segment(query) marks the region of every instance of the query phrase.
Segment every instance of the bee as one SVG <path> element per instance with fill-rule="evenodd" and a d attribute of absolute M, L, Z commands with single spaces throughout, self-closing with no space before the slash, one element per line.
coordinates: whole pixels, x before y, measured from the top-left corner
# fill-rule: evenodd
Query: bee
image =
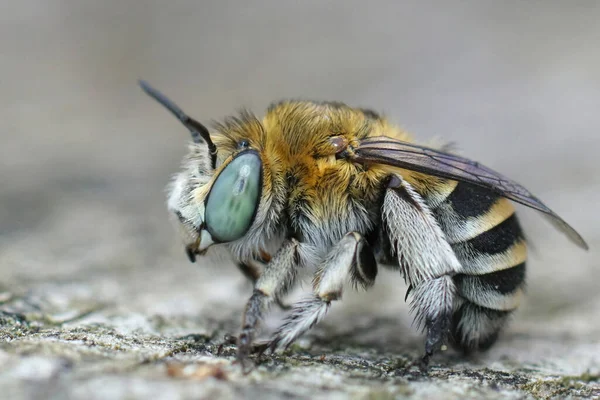
<path fill-rule="evenodd" d="M 141 88 L 175 115 L 190 130 L 193 141 L 180 173 L 175 176 L 169 190 L 168 209 L 177 219 L 191 262 L 213 247 L 224 247 L 255 286 L 246 305 L 237 344 L 238 358 L 242 363 L 248 360 L 259 323 L 271 304 L 276 303 L 295 285 L 299 268 L 313 268 L 312 294 L 292 305 L 287 317 L 266 345 L 272 351 L 285 348 L 323 319 L 333 301 L 340 300 L 347 286 L 368 289 L 375 281 L 379 265 L 399 270 L 408 287 L 404 300 L 409 299 L 415 323 L 425 332 L 424 354 L 420 362 L 426 367 L 432 355 L 448 343 L 466 352 L 483 351 L 493 345 L 511 313 L 517 308 L 523 293 L 526 272 L 527 244 L 511 200 L 539 211 L 580 248 L 589 248 L 583 238 L 568 224 L 522 186 L 487 167 L 453 153 L 446 147 L 417 145 L 409 135 L 372 110 L 351 107 L 339 102 L 281 101 L 271 105 L 262 120 L 246 110 L 215 124 L 212 132 L 143 80 Z"/>

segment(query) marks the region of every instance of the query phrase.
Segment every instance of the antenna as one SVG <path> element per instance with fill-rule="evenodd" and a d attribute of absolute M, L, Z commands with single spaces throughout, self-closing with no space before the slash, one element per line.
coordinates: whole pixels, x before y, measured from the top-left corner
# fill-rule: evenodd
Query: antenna
<path fill-rule="evenodd" d="M 194 143 L 207 143 L 211 159 L 211 167 L 214 169 L 216 165 L 216 161 L 217 149 L 215 145 L 212 141 L 208 130 L 204 125 L 187 115 L 183 110 L 167 97 L 149 84 L 143 80 L 139 80 L 139 84 L 146 94 L 147 94 L 166 108 L 188 128 L 191 134 Z"/>

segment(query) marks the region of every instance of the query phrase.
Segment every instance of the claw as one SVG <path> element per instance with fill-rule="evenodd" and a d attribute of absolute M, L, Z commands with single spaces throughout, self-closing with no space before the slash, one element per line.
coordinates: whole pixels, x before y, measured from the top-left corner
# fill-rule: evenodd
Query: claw
<path fill-rule="evenodd" d="M 220 356 L 222 352 L 225 345 L 236 345 L 237 341 L 236 337 L 232 335 L 228 334 L 224 334 L 223 340 L 219 345 L 217 349 L 216 356 Z"/>
<path fill-rule="evenodd" d="M 280 338 L 275 338 L 273 339 L 267 343 L 267 348 L 272 356 L 276 351 L 279 345 L 280 340 L 278 339 Z"/>
<path fill-rule="evenodd" d="M 418 365 L 419 368 L 421 372 L 425 373 L 428 372 L 429 362 L 432 355 L 432 353 L 426 353 L 421 359 Z"/>
<path fill-rule="evenodd" d="M 257 355 L 257 357 L 261 357 L 269 347 L 269 342 L 254 343 L 247 347 L 242 348 L 238 346 L 238 338 L 229 334 L 225 334 L 221 343 L 217 348 L 216 355 L 220 356 L 225 345 L 236 345 L 238 348 L 235 364 L 241 364 L 244 374 L 250 373 L 256 364 L 250 359 L 250 355 Z"/>
<path fill-rule="evenodd" d="M 269 346 L 269 342 L 265 342 L 261 343 L 253 344 L 252 349 L 252 353 L 257 355 L 258 358 L 262 357 L 266 350 L 268 350 Z"/>

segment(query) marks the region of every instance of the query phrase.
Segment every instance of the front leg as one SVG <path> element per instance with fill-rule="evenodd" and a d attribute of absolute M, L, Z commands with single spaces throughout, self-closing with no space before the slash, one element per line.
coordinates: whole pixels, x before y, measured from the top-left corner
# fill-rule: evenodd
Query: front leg
<path fill-rule="evenodd" d="M 435 218 L 422 197 L 400 176 L 394 175 L 389 182 L 383 205 L 383 215 L 390 241 L 398 258 L 403 275 L 411 289 L 411 310 L 415 315 L 416 326 L 426 327 L 427 333 L 423 363 L 426 366 L 434 352 L 447 343 L 454 299 L 456 290 L 451 276 L 460 271 L 462 267 Z"/>
<path fill-rule="evenodd" d="M 323 319 L 332 301 L 341 299 L 345 283 L 349 282 L 355 286 L 361 286 L 365 289 L 373 285 L 377 272 L 377 265 L 372 251 L 369 245 L 361 235 L 355 232 L 351 232 L 343 237 L 329 253 L 319 267 L 313 280 L 313 294 L 310 298 L 300 301 L 292 306 L 292 311 L 283 324 L 278 328 L 269 344 L 269 348 L 274 351 L 278 348 L 286 348 L 299 337 Z"/>
<path fill-rule="evenodd" d="M 238 262 L 237 265 L 240 271 L 252 284 L 254 289 L 261 274 L 261 272 L 264 268 L 263 262 L 254 260 L 255 261 L 242 262 Z M 291 307 L 283 302 L 278 296 L 275 300 L 278 306 L 283 310 L 289 310 Z"/>
<path fill-rule="evenodd" d="M 286 292 L 293 283 L 296 273 L 299 255 L 298 250 L 299 243 L 294 239 L 287 240 L 275 255 L 267 264 L 265 269 L 256 282 L 256 284 L 252 295 L 247 303 L 243 317 L 242 328 L 238 340 L 238 360 L 244 365 L 251 351 L 252 342 L 254 338 L 256 329 L 261 319 L 273 301 L 274 301 Z"/>

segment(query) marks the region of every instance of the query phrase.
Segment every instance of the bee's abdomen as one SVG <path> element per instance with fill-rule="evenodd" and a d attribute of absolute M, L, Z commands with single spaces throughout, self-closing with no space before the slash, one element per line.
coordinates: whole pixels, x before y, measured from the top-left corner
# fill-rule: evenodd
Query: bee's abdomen
<path fill-rule="evenodd" d="M 508 311 L 513 310 L 518 307 L 525 275 L 525 263 L 522 263 L 517 266 L 483 275 L 473 275 L 459 274 L 455 276 L 455 283 L 460 294 L 463 298 L 479 306 L 502 311 Z"/>
<path fill-rule="evenodd" d="M 525 277 L 526 246 L 523 234 L 513 206 L 510 201 L 487 190 L 470 184 L 459 182 L 445 199 L 431 205 L 434 214 L 462 266 L 462 272 L 454 276 L 458 294 L 455 304 L 455 310 L 453 318 L 452 335 L 456 344 L 465 350 L 486 349 L 494 343 L 500 330 L 511 312 L 518 307 L 523 289 Z"/>

